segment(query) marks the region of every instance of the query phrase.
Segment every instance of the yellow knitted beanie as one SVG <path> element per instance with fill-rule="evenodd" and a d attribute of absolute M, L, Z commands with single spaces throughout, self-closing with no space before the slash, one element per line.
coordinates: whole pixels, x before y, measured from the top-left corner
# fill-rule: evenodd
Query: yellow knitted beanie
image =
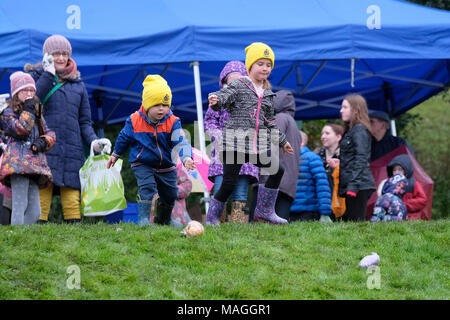
<path fill-rule="evenodd" d="M 145 110 L 147 110 L 152 107 L 156 105 L 161 104 L 171 106 L 172 95 L 171 90 L 166 81 L 166 80 L 159 75 L 148 75 L 145 79 L 143 83 L 142 104 Z"/>
<path fill-rule="evenodd" d="M 258 60 L 263 58 L 271 60 L 272 64 L 272 70 L 274 66 L 274 62 L 275 58 L 273 50 L 267 45 L 261 42 L 255 42 L 245 48 L 246 56 L 245 64 L 247 70 L 249 74 L 250 72 L 251 66 Z"/>

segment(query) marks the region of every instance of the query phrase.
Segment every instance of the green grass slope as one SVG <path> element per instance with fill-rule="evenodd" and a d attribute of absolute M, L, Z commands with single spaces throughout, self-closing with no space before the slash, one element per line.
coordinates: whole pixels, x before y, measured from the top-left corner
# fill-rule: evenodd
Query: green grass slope
<path fill-rule="evenodd" d="M 400 223 L 337 223 L 328 225 L 319 223 L 295 223 L 285 226 L 274 226 L 263 224 L 238 225 L 226 224 L 218 228 L 206 227 L 206 233 L 196 238 L 185 238 L 178 229 L 169 226 L 141 227 L 131 224 L 110 225 L 104 224 L 8 226 L 0 228 L 0 299 L 297 299 L 450 299 L 449 269 L 450 265 L 449 236 L 450 220 L 430 221 L 415 221 Z M 375 250 L 380 255 L 379 276 L 380 289 L 368 289 L 367 280 L 375 274 L 357 267 L 358 261 Z M 79 268 L 80 289 L 73 288 L 75 274 L 70 266 Z"/>

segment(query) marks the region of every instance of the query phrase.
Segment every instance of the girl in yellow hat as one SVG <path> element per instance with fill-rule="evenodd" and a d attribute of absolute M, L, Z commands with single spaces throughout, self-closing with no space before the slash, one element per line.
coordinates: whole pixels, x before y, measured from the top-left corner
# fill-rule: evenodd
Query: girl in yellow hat
<path fill-rule="evenodd" d="M 246 58 L 245 63 L 249 76 L 234 80 L 226 87 L 209 95 L 209 107 L 216 111 L 226 109 L 231 116 L 224 126 L 220 153 L 223 166 L 223 181 L 219 190 L 211 200 L 206 223 L 210 225 L 220 225 L 219 219 L 228 198 L 236 186 L 242 164 L 248 162 L 265 169 L 265 173 L 270 175 L 265 185 L 259 185 L 257 200 L 254 216 L 255 221 L 277 224 L 286 224 L 287 220 L 283 219 L 276 215 L 274 208 L 278 193 L 278 189 L 284 170 L 279 162 L 278 145 L 285 152 L 293 155 L 293 149 L 282 132 L 278 130 L 275 123 L 273 103 L 274 94 L 267 79 L 274 65 L 274 53 L 268 45 L 257 41 L 246 48 Z M 275 149 L 270 145 L 275 144 Z"/>

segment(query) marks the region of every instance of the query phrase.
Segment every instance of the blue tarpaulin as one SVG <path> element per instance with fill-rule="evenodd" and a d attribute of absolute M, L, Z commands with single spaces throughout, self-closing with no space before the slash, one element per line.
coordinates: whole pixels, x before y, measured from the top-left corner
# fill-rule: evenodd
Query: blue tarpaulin
<path fill-rule="evenodd" d="M 32 1 L 16 0 L 0 2 L 0 93 L 9 92 L 9 74 L 22 68 L 27 63 L 38 63 L 42 58 L 42 46 L 46 38 L 53 34 L 62 34 L 70 40 L 73 48 L 73 55 L 90 94 L 93 120 L 104 119 L 106 124 L 119 122 L 139 107 L 144 76 L 153 73 L 163 74 L 172 89 L 174 111 L 186 124 L 197 119 L 196 100 L 192 62 L 199 61 L 202 108 L 206 111 L 208 93 L 218 89 L 218 75 L 227 61 L 245 59 L 245 47 L 253 42 L 260 41 L 269 44 L 275 52 L 275 67 L 269 79 L 275 91 L 284 88 L 294 91 L 297 103 L 296 119 L 338 118 L 342 97 L 351 92 L 359 92 L 365 96 L 371 109 L 387 111 L 391 116 L 397 116 L 442 90 L 450 84 L 450 12 L 425 7 L 398 0 L 281 0 L 277 1 L 253 0 L 202 1 L 166 0 L 153 1 L 137 0 L 82 0 Z"/>

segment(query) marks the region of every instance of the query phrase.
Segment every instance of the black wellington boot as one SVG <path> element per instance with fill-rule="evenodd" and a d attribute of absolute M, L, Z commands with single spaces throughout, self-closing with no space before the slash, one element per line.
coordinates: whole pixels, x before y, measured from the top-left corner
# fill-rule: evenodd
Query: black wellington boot
<path fill-rule="evenodd" d="M 173 204 L 172 206 L 162 203 L 159 198 L 157 201 L 156 208 L 156 215 L 154 219 L 154 223 L 164 225 L 170 225 L 172 209 L 173 209 Z"/>

